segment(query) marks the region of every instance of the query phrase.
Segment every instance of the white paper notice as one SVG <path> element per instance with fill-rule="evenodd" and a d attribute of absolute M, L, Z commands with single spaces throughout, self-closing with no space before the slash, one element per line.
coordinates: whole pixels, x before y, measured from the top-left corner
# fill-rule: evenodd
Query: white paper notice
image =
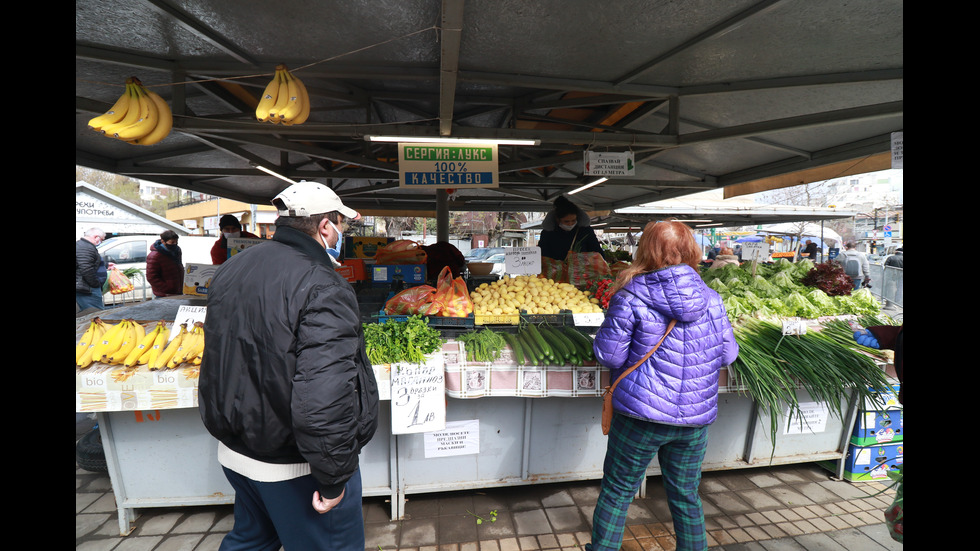
<path fill-rule="evenodd" d="M 424 433 L 424 452 L 426 458 L 475 454 L 479 454 L 479 420 L 447 422 L 444 430 Z"/>
<path fill-rule="evenodd" d="M 441 353 L 430 356 L 425 364 L 418 365 L 401 363 L 392 364 L 391 381 L 391 430 L 393 434 L 404 434 L 426 432 L 443 429 L 445 425 L 446 404 L 445 399 L 445 366 Z"/>
<path fill-rule="evenodd" d="M 512 247 L 505 250 L 505 270 L 508 275 L 520 275 L 525 274 L 536 275 L 541 273 L 541 249 L 538 247 Z"/>
<path fill-rule="evenodd" d="M 790 412 L 788 406 L 785 415 L 787 420 L 784 429 L 783 435 L 796 434 L 820 433 L 826 430 L 829 415 L 829 411 L 826 404 L 815 402 L 801 402 L 799 405 L 799 412 Z"/>

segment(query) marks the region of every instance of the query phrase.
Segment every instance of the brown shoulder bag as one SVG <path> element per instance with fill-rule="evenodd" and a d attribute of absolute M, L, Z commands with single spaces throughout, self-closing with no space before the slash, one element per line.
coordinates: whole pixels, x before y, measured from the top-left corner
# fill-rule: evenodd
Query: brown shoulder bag
<path fill-rule="evenodd" d="M 610 428 L 613 414 L 612 397 L 615 389 L 619 382 L 644 362 L 658 349 L 675 325 L 677 320 L 671 320 L 664 334 L 655 346 L 642 358 L 636 363 L 625 371 L 609 386 L 605 387 L 603 395 L 603 403 L 601 427 L 604 435 L 608 435 Z"/>

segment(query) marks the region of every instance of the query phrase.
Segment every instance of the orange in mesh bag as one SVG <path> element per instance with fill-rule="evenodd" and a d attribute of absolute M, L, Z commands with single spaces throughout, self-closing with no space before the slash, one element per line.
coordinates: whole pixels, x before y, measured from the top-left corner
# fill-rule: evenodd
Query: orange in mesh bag
<path fill-rule="evenodd" d="M 427 285 L 421 285 L 408 288 L 398 293 L 386 302 L 384 310 L 388 315 L 409 315 L 420 314 L 427 315 L 431 309 L 433 296 L 436 290 L 434 287 Z"/>
<path fill-rule="evenodd" d="M 434 308 L 430 311 L 431 315 L 446 317 L 466 317 L 473 312 L 473 305 L 465 282 L 462 277 L 453 278 L 451 269 L 447 266 L 441 270 L 432 299 Z"/>
<path fill-rule="evenodd" d="M 375 256 L 375 263 L 383 265 L 400 264 L 425 264 L 427 259 L 427 254 L 418 243 L 410 240 L 397 240 L 377 249 Z"/>

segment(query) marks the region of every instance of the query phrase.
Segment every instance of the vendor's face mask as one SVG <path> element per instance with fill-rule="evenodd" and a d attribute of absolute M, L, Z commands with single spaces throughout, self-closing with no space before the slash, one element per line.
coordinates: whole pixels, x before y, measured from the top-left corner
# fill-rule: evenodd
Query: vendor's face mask
<path fill-rule="evenodd" d="M 240 232 L 238 231 L 235 231 L 231 232 L 223 232 L 222 234 L 225 239 L 231 239 L 240 237 Z"/>

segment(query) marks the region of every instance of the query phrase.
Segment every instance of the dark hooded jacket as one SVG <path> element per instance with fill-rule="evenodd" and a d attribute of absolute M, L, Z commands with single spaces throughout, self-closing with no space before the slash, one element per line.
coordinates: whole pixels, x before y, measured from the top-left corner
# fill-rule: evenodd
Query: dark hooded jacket
<path fill-rule="evenodd" d="M 151 286 L 154 295 L 159 297 L 183 294 L 184 267 L 182 261 L 182 252 L 179 246 L 166 246 L 159 238 L 152 245 L 146 260 L 146 277 Z"/>

